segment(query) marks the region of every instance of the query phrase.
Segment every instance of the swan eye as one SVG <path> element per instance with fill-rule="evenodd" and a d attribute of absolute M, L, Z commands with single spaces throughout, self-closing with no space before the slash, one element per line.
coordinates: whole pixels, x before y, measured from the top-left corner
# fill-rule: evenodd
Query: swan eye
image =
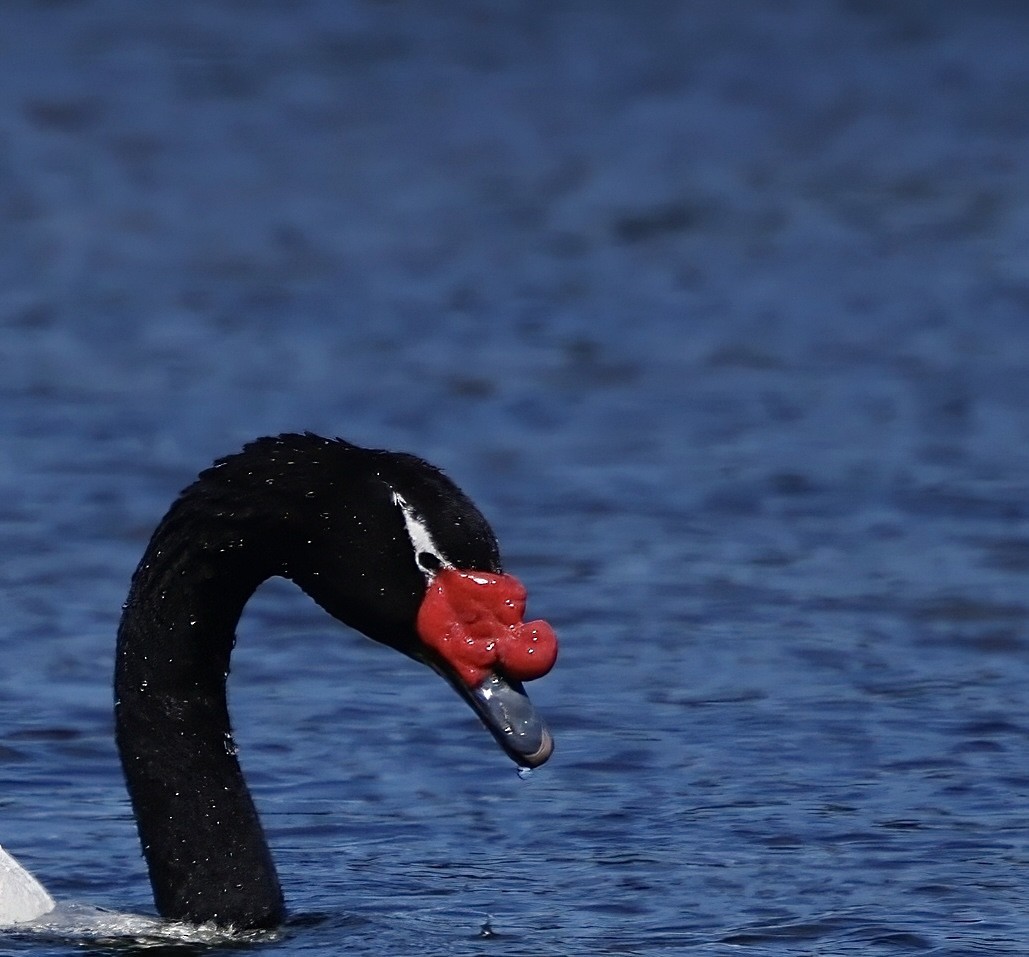
<path fill-rule="evenodd" d="M 438 555 L 427 551 L 419 552 L 417 559 L 419 565 L 426 571 L 438 571 L 442 566 L 442 562 Z"/>

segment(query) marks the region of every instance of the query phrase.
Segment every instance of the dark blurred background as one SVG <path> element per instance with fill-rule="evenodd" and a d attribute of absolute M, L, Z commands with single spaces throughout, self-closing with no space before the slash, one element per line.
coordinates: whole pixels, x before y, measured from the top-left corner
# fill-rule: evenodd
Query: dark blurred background
<path fill-rule="evenodd" d="M 614 428 L 626 414 L 644 445 L 656 402 L 697 406 L 697 380 L 716 372 L 769 376 L 787 368 L 796 386 L 779 419 L 827 401 L 837 428 L 861 429 L 835 375 L 806 391 L 799 383 L 821 369 L 864 367 L 879 383 L 863 400 L 880 433 L 899 417 L 938 421 L 983 429 L 1010 451 L 1026 433 L 1009 420 L 1022 401 L 1029 280 L 1027 9 L 1019 2 L 669 2 L 624 3 L 186 2 L 168 5 L 112 0 L 6 3 L 0 35 L 0 350 L 5 413 L 18 433 L 48 406 L 12 410 L 22 396 L 50 392 L 82 406 L 112 402 L 128 417 L 112 427 L 209 447 L 257 430 L 299 425 L 449 441 L 440 417 L 467 429 L 590 430 L 596 423 L 575 405 L 598 393 Z"/>

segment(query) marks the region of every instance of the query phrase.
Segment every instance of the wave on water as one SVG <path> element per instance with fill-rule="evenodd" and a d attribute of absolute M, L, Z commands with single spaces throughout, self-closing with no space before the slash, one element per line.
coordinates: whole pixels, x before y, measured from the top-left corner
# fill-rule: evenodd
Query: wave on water
<path fill-rule="evenodd" d="M 4 933 L 17 938 L 43 939 L 146 948 L 166 947 L 170 945 L 211 946 L 275 941 L 281 932 L 264 930 L 239 931 L 210 924 L 199 925 L 165 920 L 155 916 L 117 912 L 85 904 L 58 904 L 55 909 L 33 921 L 5 929 Z"/>

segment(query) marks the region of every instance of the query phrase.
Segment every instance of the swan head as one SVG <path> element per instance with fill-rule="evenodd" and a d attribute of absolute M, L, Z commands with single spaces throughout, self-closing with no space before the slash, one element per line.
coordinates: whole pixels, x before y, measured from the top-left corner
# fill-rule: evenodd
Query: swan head
<path fill-rule="evenodd" d="M 261 495 L 279 498 L 266 517 L 276 526 L 265 540 L 275 543 L 274 573 L 294 580 L 333 616 L 371 638 L 433 668 L 467 701 L 506 753 L 520 766 L 535 767 L 547 760 L 554 746 L 551 736 L 524 689 L 524 682 L 544 675 L 556 660 L 557 640 L 546 621 L 523 621 L 527 594 L 519 581 L 503 571 L 495 533 L 471 499 L 440 470 L 413 455 L 361 448 L 342 441 L 305 435 L 262 439 L 204 473 L 220 483 L 243 481 L 260 474 Z M 264 461 L 260 470 L 248 467 L 248 459 L 259 454 Z"/>

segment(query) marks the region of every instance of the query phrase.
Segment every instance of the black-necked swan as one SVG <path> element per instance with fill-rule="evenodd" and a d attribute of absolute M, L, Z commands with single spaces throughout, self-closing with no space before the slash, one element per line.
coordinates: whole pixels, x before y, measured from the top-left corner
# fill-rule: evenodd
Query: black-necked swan
<path fill-rule="evenodd" d="M 207 469 L 179 496 L 156 529 L 135 572 L 118 632 L 115 675 L 116 740 L 159 913 L 165 918 L 241 929 L 274 927 L 285 917 L 284 900 L 266 840 L 236 757 L 226 704 L 226 677 L 242 608 L 261 582 L 276 575 L 291 579 L 340 622 L 435 669 L 462 695 L 515 763 L 535 767 L 549 758 L 553 741 L 520 684 L 547 673 L 556 658 L 556 637 L 544 621 L 523 622 L 525 591 L 516 579 L 503 573 L 496 538 L 478 508 L 444 473 L 413 455 L 368 449 L 306 433 L 258 439 Z M 0 925 L 33 920 L 54 906 L 41 885 L 0 849 Z"/>

